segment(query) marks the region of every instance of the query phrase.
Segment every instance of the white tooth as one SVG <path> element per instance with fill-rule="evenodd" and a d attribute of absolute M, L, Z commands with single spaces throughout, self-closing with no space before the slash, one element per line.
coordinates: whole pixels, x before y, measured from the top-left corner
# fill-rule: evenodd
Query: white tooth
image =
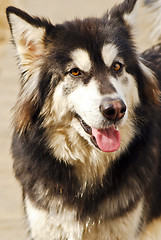
<path fill-rule="evenodd" d="M 118 130 L 118 128 L 119 127 L 115 126 L 115 129 Z"/>

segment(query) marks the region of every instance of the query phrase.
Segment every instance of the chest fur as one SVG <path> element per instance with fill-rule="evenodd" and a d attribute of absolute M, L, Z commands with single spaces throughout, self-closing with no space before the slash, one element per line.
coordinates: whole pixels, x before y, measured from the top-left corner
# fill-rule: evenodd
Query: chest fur
<path fill-rule="evenodd" d="M 35 240 L 57 240 L 61 239 L 66 240 L 135 240 L 138 232 L 138 228 L 142 211 L 142 202 L 140 202 L 136 208 L 131 212 L 122 217 L 112 220 L 107 220 L 103 214 L 98 217 L 94 218 L 87 218 L 80 222 L 77 218 L 77 212 L 71 208 L 63 207 L 62 201 L 57 199 L 53 200 L 51 207 L 49 211 L 42 209 L 37 208 L 27 197 L 25 201 L 28 225 L 29 229 L 31 233 L 31 237 Z M 107 209 L 101 209 L 105 211 Z M 105 207 L 105 205 L 101 207 Z"/>

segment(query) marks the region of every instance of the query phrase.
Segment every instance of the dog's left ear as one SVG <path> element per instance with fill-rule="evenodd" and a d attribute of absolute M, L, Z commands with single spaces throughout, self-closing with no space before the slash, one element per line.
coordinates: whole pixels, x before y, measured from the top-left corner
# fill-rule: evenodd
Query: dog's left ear
<path fill-rule="evenodd" d="M 126 14 L 130 14 L 132 12 L 137 1 L 138 0 L 125 0 L 125 1 L 118 5 L 118 6 L 111 9 L 110 13 L 112 17 L 122 16 L 122 17 Z"/>
<path fill-rule="evenodd" d="M 108 16 L 108 19 L 112 19 L 113 18 L 117 19 L 121 21 L 123 20 L 123 21 L 125 20 L 126 21 L 133 11 L 134 8 L 136 4 L 137 0 L 124 0 L 123 2 L 116 6 L 114 6 L 106 16 Z"/>

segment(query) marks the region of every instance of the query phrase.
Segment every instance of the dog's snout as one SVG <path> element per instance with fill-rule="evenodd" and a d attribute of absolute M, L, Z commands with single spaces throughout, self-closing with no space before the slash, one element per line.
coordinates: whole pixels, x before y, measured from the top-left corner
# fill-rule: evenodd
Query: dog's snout
<path fill-rule="evenodd" d="M 125 114 L 126 110 L 126 106 L 124 102 L 120 99 L 103 99 L 103 100 L 99 108 L 100 108 L 101 113 L 109 120 L 116 121 L 121 119 Z"/>

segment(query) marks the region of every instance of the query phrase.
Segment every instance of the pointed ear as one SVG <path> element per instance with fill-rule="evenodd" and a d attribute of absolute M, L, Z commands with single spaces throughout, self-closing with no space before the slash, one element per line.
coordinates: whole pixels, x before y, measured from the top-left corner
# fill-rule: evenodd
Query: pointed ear
<path fill-rule="evenodd" d="M 41 20 L 38 18 L 34 18 L 29 15 L 25 12 L 18 9 L 14 7 L 8 7 L 6 11 L 7 12 L 7 16 L 11 31 L 12 35 L 12 40 L 17 50 L 18 56 L 20 60 L 20 65 L 23 66 L 25 71 L 26 71 L 29 65 L 41 56 L 43 55 L 44 47 L 43 41 L 45 33 L 45 22 Z"/>
<path fill-rule="evenodd" d="M 109 17 L 112 18 L 117 18 L 121 20 L 127 20 L 129 15 L 131 15 L 132 12 L 134 8 L 137 1 L 138 0 L 124 0 L 122 3 L 117 6 L 113 7 L 109 13 Z"/>
<path fill-rule="evenodd" d="M 22 82 L 18 100 L 15 106 L 14 123 L 16 125 L 17 131 L 24 132 L 30 125 L 33 120 L 32 119 L 39 114 L 40 108 L 42 104 L 39 99 L 39 80 L 41 68 L 43 64 L 42 57 L 45 53 L 46 39 L 46 32 L 49 28 L 49 33 L 53 25 L 46 20 L 32 17 L 23 11 L 14 7 L 8 7 L 6 11 L 8 20 L 10 27 L 12 35 L 12 40 L 16 48 L 20 64 L 20 69 L 22 74 L 21 79 Z"/>

